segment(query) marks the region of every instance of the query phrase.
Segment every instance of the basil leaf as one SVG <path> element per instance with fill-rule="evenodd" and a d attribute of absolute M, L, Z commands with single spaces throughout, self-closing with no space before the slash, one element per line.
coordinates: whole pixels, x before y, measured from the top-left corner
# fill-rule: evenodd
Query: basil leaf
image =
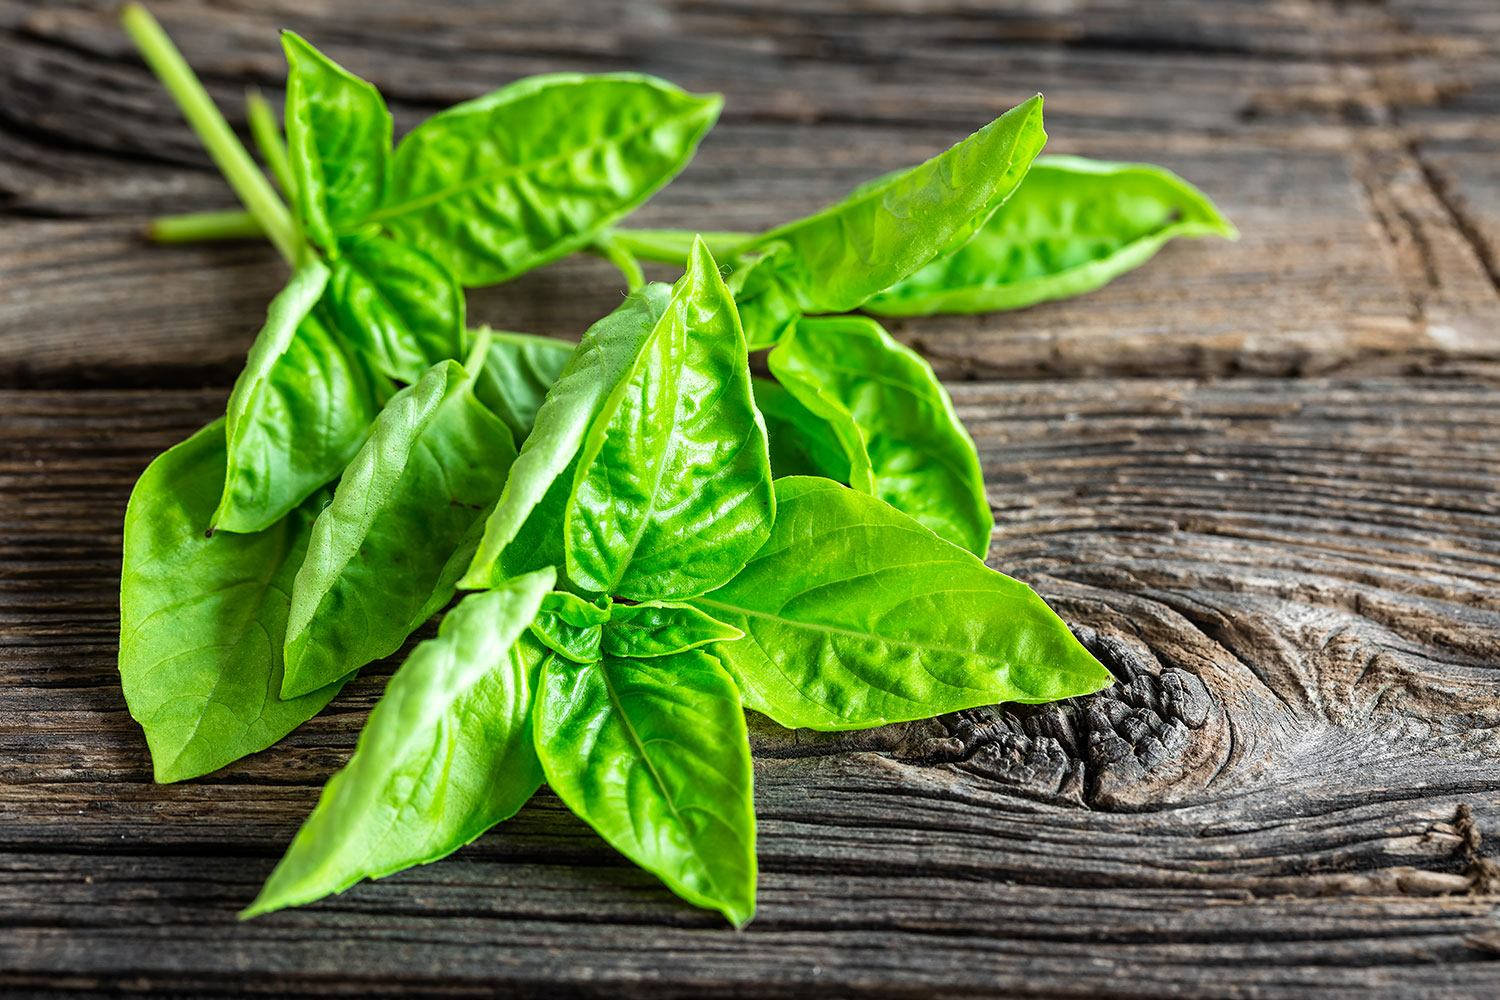
<path fill-rule="evenodd" d="M 500 493 L 515 453 L 507 427 L 472 396 L 472 379 L 457 362 L 445 361 L 429 369 L 418 382 L 397 394 L 377 419 L 369 440 L 351 462 L 338 485 L 332 503 L 318 516 L 304 563 L 297 573 L 287 631 L 284 697 L 317 688 L 397 650 L 406 637 L 452 597 L 439 588 L 450 556 Z"/>
<path fill-rule="evenodd" d="M 990 569 L 971 554 L 943 540 L 884 502 L 822 479 L 799 477 L 777 480 L 778 516 L 769 541 L 732 582 L 692 604 L 746 632 L 746 639 L 713 647 L 739 686 L 745 704 L 785 726 L 829 730 L 859 729 L 1006 701 L 1037 703 L 1091 693 L 1111 683 L 1110 675 L 1029 587 Z"/>
<path fill-rule="evenodd" d="M 304 232 L 328 253 L 338 253 L 335 229 L 361 219 L 381 203 L 387 182 L 388 160 L 392 139 L 392 119 L 378 91 L 369 83 L 347 72 L 292 31 L 281 34 L 288 67 L 285 119 L 290 163 L 295 180 L 293 192 Z"/>
<path fill-rule="evenodd" d="M 227 407 L 227 462 L 220 500 L 210 519 L 197 527 L 199 533 L 206 527 L 242 533 L 264 530 L 277 522 L 315 490 L 334 479 L 361 444 L 377 411 L 377 386 L 360 359 L 351 356 L 325 322 L 317 305 L 328 277 L 328 270 L 314 261 L 300 268 L 268 308 L 267 320 L 248 353 L 245 367 L 234 385 Z"/>
<path fill-rule="evenodd" d="M 733 301 L 706 246 L 699 241 L 663 315 L 656 322 L 628 374 L 611 392 L 584 441 L 565 513 L 566 560 L 569 578 L 582 588 L 640 601 L 702 594 L 728 580 L 765 539 L 775 510 L 764 425 L 752 402 L 746 348 Z"/>
<path fill-rule="evenodd" d="M 555 592 L 547 595 L 530 629 L 533 638 L 557 654 L 579 663 L 593 663 L 601 658 L 602 625 L 612 617 L 606 597 L 603 606 L 589 602 L 578 596 L 567 592 Z"/>
<path fill-rule="evenodd" d="M 753 347 L 771 344 L 799 313 L 834 313 L 848 311 L 914 272 L 935 257 L 964 243 L 1017 188 L 1046 139 L 1042 124 L 1042 98 L 1038 94 L 943 153 L 919 165 L 866 186 L 819 213 L 769 231 L 744 248 L 733 285 Z"/>
<path fill-rule="evenodd" d="M 441 360 L 463 356 L 465 332 L 465 304 L 462 290 L 447 271 L 422 252 L 382 236 L 343 239 L 340 257 L 333 263 L 328 298 L 343 333 L 385 376 L 406 383 L 415 382 L 427 368 Z"/>
<path fill-rule="evenodd" d="M 574 344 L 548 337 L 492 331 L 486 330 L 492 338 L 482 371 L 476 377 L 475 395 L 508 425 L 516 441 L 523 442 L 530 433 L 538 410 L 548 391 L 560 376 L 575 348 Z"/>
<path fill-rule="evenodd" d="M 433 116 L 406 136 L 395 151 L 389 196 L 364 220 L 383 224 L 399 238 L 429 253 L 468 286 L 500 282 L 588 245 L 598 233 L 640 205 L 686 165 L 700 139 L 716 119 L 723 100 L 716 95 L 690 95 L 656 78 L 632 74 L 597 75 L 558 74 L 528 78 Z"/>
<path fill-rule="evenodd" d="M 540 651 L 521 638 L 554 578 L 546 569 L 519 579 L 497 590 L 469 595 L 446 616 L 436 638 L 420 643 L 393 677 L 367 720 L 349 763 L 329 780 L 313 810 L 255 900 L 240 916 L 247 918 L 341 892 L 365 878 L 377 878 L 448 855 L 515 813 L 534 793 L 542 781 L 530 724 Z"/>
<path fill-rule="evenodd" d="M 753 376 L 752 385 L 756 405 L 766 424 L 773 476 L 814 475 L 848 483 L 851 471 L 849 458 L 829 423 L 804 406 L 777 381 Z"/>
<path fill-rule="evenodd" d="M 672 655 L 715 642 L 731 641 L 743 637 L 741 630 L 717 620 L 690 605 L 655 602 L 633 605 L 615 605 L 602 635 L 602 649 L 605 654 L 616 657 L 647 658 Z"/>
<path fill-rule="evenodd" d="M 125 516 L 121 592 L 120 677 L 129 711 L 145 731 L 157 782 L 173 782 L 209 773 L 243 756 L 264 749 L 324 708 L 342 685 L 337 682 L 291 701 L 280 699 L 283 666 L 281 646 L 293 577 L 304 553 L 321 497 L 313 497 L 282 520 L 260 533 L 205 536 L 204 527 L 218 497 L 226 466 L 224 421 L 215 421 L 155 459 L 135 484 Z"/>
<path fill-rule="evenodd" d="M 488 517 L 481 542 L 460 587 L 482 590 L 513 575 L 561 560 L 545 549 L 546 543 L 560 540 L 562 510 L 571 488 L 574 460 L 589 428 L 611 390 L 631 368 L 644 342 L 667 307 L 671 293 L 667 286 L 654 283 L 627 297 L 621 306 L 589 328 L 536 414 L 534 425 L 515 462 L 498 504 Z"/>
<path fill-rule="evenodd" d="M 752 775 L 745 721 L 734 683 L 713 657 L 697 650 L 646 660 L 607 657 L 597 664 L 577 665 L 553 656 L 544 663 L 535 723 L 537 749 L 549 786 L 572 810 L 626 857 L 653 873 L 688 902 L 720 910 L 735 926 L 743 926 L 753 916 L 756 870 Z"/>
<path fill-rule="evenodd" d="M 1234 227 L 1201 192 L 1170 171 L 1152 165 L 1107 163 L 1078 157 L 1053 156 L 1040 158 L 1022 185 L 969 242 L 871 299 L 864 307 L 874 313 L 899 316 L 944 313 L 972 313 L 1017 308 L 1092 291 L 1150 259 L 1170 239 L 1181 236 L 1238 237 Z"/>
<path fill-rule="evenodd" d="M 851 485 L 904 511 L 942 537 L 982 557 L 988 549 L 994 524 L 974 443 L 958 417 L 949 396 L 924 358 L 894 340 L 877 322 L 863 316 L 805 318 L 770 353 L 767 360 L 773 375 L 811 411 L 827 421 L 848 455 Z"/>

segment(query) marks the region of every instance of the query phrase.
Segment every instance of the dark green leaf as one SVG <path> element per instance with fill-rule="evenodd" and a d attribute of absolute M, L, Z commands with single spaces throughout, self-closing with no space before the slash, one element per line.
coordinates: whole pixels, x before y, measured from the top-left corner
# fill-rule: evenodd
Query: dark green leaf
<path fill-rule="evenodd" d="M 285 120 L 298 213 L 307 235 L 327 252 L 337 252 L 335 230 L 363 218 L 381 203 L 386 186 L 393 125 L 383 100 L 374 87 L 343 69 L 289 30 L 282 35 L 288 68 Z"/>
<path fill-rule="evenodd" d="M 523 442 L 530 433 L 538 410 L 548 391 L 561 375 L 576 345 L 561 340 L 518 333 L 488 331 L 491 337 L 490 346 L 483 370 L 477 378 L 475 392 L 479 399 L 509 426 L 516 441 Z"/>
<path fill-rule="evenodd" d="M 333 264 L 328 300 L 339 322 L 339 328 L 372 365 L 391 378 L 406 383 L 415 382 L 428 367 L 442 360 L 463 357 L 465 332 L 463 291 L 449 273 L 424 253 L 383 236 L 348 238 L 341 242 L 341 255 Z"/>
<path fill-rule="evenodd" d="M 690 605 L 654 602 L 634 605 L 617 605 L 613 607 L 602 637 L 602 651 L 614 657 L 647 658 L 672 655 L 715 642 L 729 641 L 743 637 L 741 630 L 717 620 Z"/>
<path fill-rule="evenodd" d="M 515 453 L 507 427 L 472 396 L 472 379 L 457 362 L 446 361 L 432 367 L 418 382 L 397 394 L 376 421 L 369 440 L 345 471 L 329 507 L 318 517 L 304 563 L 297 575 L 287 630 L 285 696 L 317 688 L 399 648 L 406 637 L 452 597 L 440 587 L 449 558 L 500 493 Z"/>
<path fill-rule="evenodd" d="M 868 311 L 889 315 L 923 315 L 937 313 L 970 313 L 1017 308 L 1091 291 L 1151 258 L 1168 240 L 1180 236 L 1237 236 L 1234 228 L 1202 193 L 1171 172 L 1146 164 L 1118 164 L 1061 156 L 1040 158 L 1018 190 L 969 242 L 955 252 L 939 258 L 865 304 Z"/>
<path fill-rule="evenodd" d="M 753 916 L 756 872 L 752 774 L 744 717 L 733 682 L 713 657 L 696 650 L 643 661 L 609 657 L 596 664 L 580 665 L 552 656 L 543 666 L 536 720 L 536 743 L 549 787 L 577 814 L 623 855 L 660 877 L 673 891 L 696 905 L 717 909 L 739 927 Z"/>
<path fill-rule="evenodd" d="M 954 409 L 952 401 L 926 361 L 910 349 L 896 342 L 878 323 L 864 316 L 805 318 L 767 356 L 771 372 L 805 406 L 828 423 L 848 455 L 850 486 L 880 498 L 909 514 L 942 537 L 982 557 L 988 549 L 994 523 L 975 446 Z"/>
<path fill-rule="evenodd" d="M 666 285 L 652 284 L 629 296 L 621 306 L 589 328 L 536 414 L 535 423 L 514 465 L 498 505 L 488 517 L 484 534 L 474 559 L 459 586 L 482 590 L 511 576 L 552 563 L 555 554 L 544 550 L 549 539 L 560 548 L 563 507 L 571 490 L 574 461 L 590 427 L 608 395 L 632 367 L 643 344 L 670 302 L 671 292 Z"/>
<path fill-rule="evenodd" d="M 351 355 L 325 321 L 317 304 L 329 272 L 314 261 L 302 267 L 269 306 L 267 320 L 251 348 L 227 405 L 228 462 L 219 502 L 211 521 L 197 527 L 237 532 L 258 532 L 276 523 L 314 491 L 336 477 L 361 444 L 378 409 L 376 382 L 360 359 Z"/>
<path fill-rule="evenodd" d="M 1042 100 L 1039 94 L 1008 112 L 955 146 L 922 164 L 859 189 L 848 198 L 812 216 L 766 232 L 746 248 L 735 277 L 734 288 L 753 347 L 771 343 L 799 313 L 846 312 L 919 269 L 935 257 L 963 244 L 1016 189 L 1045 141 L 1042 123 Z"/>
<path fill-rule="evenodd" d="M 219 494 L 225 471 L 224 421 L 216 421 L 155 459 L 136 483 L 125 517 L 121 593 L 120 677 L 128 708 L 145 731 L 157 782 L 173 782 L 211 772 L 243 756 L 262 750 L 318 712 L 339 690 L 338 682 L 299 698 L 281 701 L 282 645 L 293 577 L 300 564 L 322 496 L 313 497 L 282 520 L 260 533 L 205 536 L 204 529 Z"/>
<path fill-rule="evenodd" d="M 658 79 L 634 74 L 584 75 L 559 74 L 531 77 L 433 116 L 406 136 L 396 150 L 388 198 L 368 219 L 383 224 L 401 239 L 428 252 L 468 286 L 500 282 L 588 245 L 600 231 L 630 212 L 685 167 L 701 137 L 715 121 L 722 102 L 718 95 L 692 96 Z"/>
<path fill-rule="evenodd" d="M 746 632 L 746 639 L 713 646 L 738 683 L 745 704 L 786 726 L 830 730 L 858 729 L 1002 702 L 1037 703 L 1091 693 L 1111 683 L 1110 675 L 1029 587 L 997 572 L 882 501 L 823 479 L 797 477 L 777 481 L 778 515 L 770 540 L 740 574 L 725 587 L 691 603 Z"/>
<path fill-rule="evenodd" d="M 765 429 L 751 399 L 746 348 L 732 299 L 707 248 L 699 242 L 664 314 L 656 321 L 631 370 L 607 398 L 584 443 L 565 517 L 567 567 L 570 579 L 583 589 L 640 600 L 679 598 L 708 591 L 729 579 L 766 538 L 774 511 Z"/>
<path fill-rule="evenodd" d="M 851 470 L 849 458 L 829 423 L 804 406 L 780 384 L 770 379 L 754 377 L 752 381 L 755 402 L 766 424 L 773 476 L 816 475 L 848 484 Z"/>
<path fill-rule="evenodd" d="M 247 918 L 343 891 L 364 878 L 377 878 L 448 855 L 516 812 L 538 788 L 542 779 L 531 727 L 533 694 L 542 651 L 521 637 L 554 578 L 546 569 L 511 582 L 500 589 L 469 595 L 446 616 L 436 638 L 420 643 L 392 678 L 368 719 L 349 763 L 328 781 L 317 804 L 255 901 L 240 916 Z"/>

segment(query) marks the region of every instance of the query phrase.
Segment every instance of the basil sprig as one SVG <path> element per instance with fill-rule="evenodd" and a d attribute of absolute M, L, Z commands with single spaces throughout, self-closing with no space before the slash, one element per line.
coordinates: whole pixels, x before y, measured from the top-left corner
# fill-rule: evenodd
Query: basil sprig
<path fill-rule="evenodd" d="M 977 449 L 928 363 L 855 309 L 896 315 L 1009 308 L 1098 287 L 1180 235 L 1234 234 L 1204 196 L 1160 168 L 1036 157 L 1045 139 L 1037 96 L 927 162 L 867 184 L 826 210 L 757 235 L 616 229 L 616 224 L 685 166 L 721 104 L 637 74 L 535 76 L 436 115 L 394 145 L 391 118 L 378 91 L 289 32 L 285 141 L 264 102 L 251 101 L 252 134 L 293 207 L 284 206 L 149 15 L 131 5 L 124 21 L 252 214 L 164 220 L 153 231 L 167 239 L 264 232 L 292 265 L 220 419 L 154 460 L 137 482 L 125 517 L 120 678 L 161 782 L 196 777 L 267 747 L 321 709 L 361 666 L 397 651 L 414 631 L 468 590 L 394 674 L 359 739 L 245 917 L 301 904 L 451 853 L 518 810 L 543 782 L 608 842 L 684 898 L 743 926 L 756 906 L 755 818 L 745 708 L 792 727 L 852 730 L 1004 701 L 1038 702 L 1092 693 L 1112 679 L 1036 593 L 983 563 L 993 525 Z M 502 281 L 580 249 L 618 264 L 632 292 L 573 346 L 469 325 L 463 288 Z M 681 265 L 675 284 L 646 283 L 638 257 Z M 764 348 L 771 379 L 751 377 L 750 352 Z"/>

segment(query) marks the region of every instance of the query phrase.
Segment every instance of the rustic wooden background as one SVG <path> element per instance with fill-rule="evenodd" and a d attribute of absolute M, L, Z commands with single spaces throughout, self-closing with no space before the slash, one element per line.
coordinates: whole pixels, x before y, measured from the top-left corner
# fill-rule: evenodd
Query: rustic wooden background
<path fill-rule="evenodd" d="M 742 934 L 683 904 L 617 858 L 548 795 L 453 859 L 245 926 L 234 922 L 353 740 L 390 667 L 369 670 L 323 715 L 272 750 L 201 781 L 157 788 L 115 678 L 119 528 L 130 484 L 152 456 L 218 412 L 282 268 L 255 243 L 163 250 L 138 238 L 150 213 L 228 206 L 229 194 L 116 26 L 112 2 L 0 4 L 0 990 L 371 995 L 589 992 L 607 996 L 934 994 L 1342 996 L 1496 996 L 1500 983 L 1500 597 L 1500 6 L 1492 0 L 1223 2 L 824 0 L 523 0 L 513 3 L 168 2 L 153 7 L 226 108 L 252 83 L 279 99 L 278 27 L 291 26 L 385 90 L 403 129 L 435 109 L 536 71 L 641 69 L 729 98 L 723 118 L 686 174 L 639 214 L 641 224 L 756 229 L 821 205 L 859 181 L 933 153 L 1034 91 L 1045 91 L 1052 150 L 1165 163 L 1206 188 L 1243 230 L 1243 241 L 1180 243 L 1104 292 L 1019 313 L 894 324 L 940 367 L 979 443 L 999 521 L 992 563 L 1037 585 L 1120 677 L 1116 688 L 1072 705 L 985 711 L 833 738 L 754 727 L 762 871 L 760 917 Z M 474 298 L 473 313 L 498 325 L 574 336 L 621 295 L 607 265 L 576 258 Z"/>

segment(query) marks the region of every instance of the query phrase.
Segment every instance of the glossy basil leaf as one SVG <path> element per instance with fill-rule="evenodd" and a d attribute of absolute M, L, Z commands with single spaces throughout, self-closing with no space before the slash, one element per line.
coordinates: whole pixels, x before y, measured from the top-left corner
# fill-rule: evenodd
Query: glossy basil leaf
<path fill-rule="evenodd" d="M 295 199 L 304 232 L 326 252 L 338 252 L 335 229 L 363 218 L 381 203 L 385 191 L 392 138 L 392 119 L 376 88 L 343 69 L 293 32 L 284 31 L 282 37 L 288 68 L 285 120 Z"/>
<path fill-rule="evenodd" d="M 385 226 L 400 239 L 429 253 L 468 286 L 500 282 L 588 245 L 598 233 L 637 207 L 683 168 L 717 115 L 723 100 L 716 95 L 691 95 L 653 77 L 631 74 L 534 76 L 437 114 L 406 135 L 395 152 L 390 190 L 382 206 L 365 218 Z"/>
<path fill-rule="evenodd" d="M 860 188 L 848 198 L 812 216 L 768 231 L 744 249 L 744 256 L 738 263 L 734 286 L 753 345 L 769 343 L 782 333 L 797 313 L 846 312 L 916 271 L 938 255 L 962 245 L 1017 188 L 1046 139 L 1042 124 L 1042 99 L 1038 94 L 943 153 L 919 165 Z"/>
<path fill-rule="evenodd" d="M 380 235 L 343 239 L 339 258 L 333 262 L 328 301 L 346 338 L 383 374 L 402 383 L 415 382 L 429 366 L 446 359 L 463 357 L 465 344 L 465 302 L 462 290 L 447 271 L 422 252 Z"/>
<path fill-rule="evenodd" d="M 779 383 L 771 379 L 752 377 L 752 384 L 755 401 L 766 425 L 773 476 L 816 475 L 848 484 L 851 470 L 849 458 L 829 423 L 804 406 Z"/>
<path fill-rule="evenodd" d="M 716 259 L 730 258 L 736 255 L 742 247 L 756 239 L 757 234 L 742 232 L 698 232 L 694 230 L 644 229 L 621 229 L 609 230 L 609 238 L 617 246 L 641 259 L 685 267 L 695 241 L 702 238 Z"/>
<path fill-rule="evenodd" d="M 697 650 L 645 660 L 607 657 L 597 664 L 578 665 L 554 656 L 544 663 L 535 723 L 537 750 L 550 788 L 618 851 L 652 873 L 690 903 L 718 910 L 739 927 L 753 916 L 756 870 L 752 775 L 745 721 L 734 683 L 712 656 Z"/>
<path fill-rule="evenodd" d="M 534 424 L 515 462 L 498 504 L 488 517 L 481 543 L 460 586 L 470 589 L 484 589 L 514 575 L 549 564 L 557 554 L 546 551 L 547 540 L 561 540 L 563 509 L 570 491 L 576 457 L 590 426 L 610 392 L 632 367 L 643 344 L 667 308 L 672 292 L 667 286 L 653 283 L 627 297 L 621 306 L 589 328 L 536 413 Z"/>
<path fill-rule="evenodd" d="M 747 706 L 786 726 L 828 730 L 858 729 L 1002 702 L 1036 703 L 1093 693 L 1113 679 L 1032 589 L 985 566 L 981 561 L 880 500 L 823 479 L 797 477 L 777 481 L 778 515 L 770 540 L 737 577 L 721 589 L 691 602 L 716 618 L 743 629 L 746 639 L 713 646 L 736 681 Z"/>
<path fill-rule="evenodd" d="M 392 678 L 362 730 L 353 757 L 327 783 L 318 802 L 254 902 L 240 915 L 243 919 L 341 892 L 365 878 L 378 878 L 446 856 L 513 814 L 537 791 L 542 777 L 534 746 L 531 721 L 536 675 L 542 653 L 521 637 L 553 580 L 552 571 L 542 570 L 491 591 L 469 595 L 444 618 L 437 637 L 419 644 Z"/>
<path fill-rule="evenodd" d="M 1181 236 L 1237 237 L 1236 229 L 1199 190 L 1168 170 L 1149 165 L 1110 163 L 1069 156 L 1041 157 L 1014 194 L 963 247 L 934 261 L 864 304 L 868 311 L 886 315 L 924 315 L 936 313 L 972 313 L 1017 308 L 1092 291 L 1150 259 L 1169 239 Z"/>
<path fill-rule="evenodd" d="M 700 241 L 662 316 L 656 322 L 631 369 L 607 398 L 583 445 L 565 515 L 566 560 L 570 580 L 588 590 L 639 600 L 667 599 L 704 593 L 729 579 L 766 538 L 775 511 L 764 426 L 752 402 L 746 348 L 732 298 L 711 255 Z"/>
<path fill-rule="evenodd" d="M 647 658 L 672 655 L 715 642 L 725 642 L 741 638 L 744 634 L 735 627 L 719 621 L 690 605 L 659 602 L 631 605 L 617 605 L 612 609 L 602 637 L 602 649 L 605 654 L 616 657 Z"/>
<path fill-rule="evenodd" d="M 219 533 L 207 538 L 203 529 L 218 498 L 226 466 L 225 423 L 219 419 L 155 459 L 135 484 L 125 516 L 121 590 L 120 677 L 129 712 L 144 729 L 157 782 L 173 782 L 205 774 L 267 747 L 321 710 L 338 691 L 339 682 L 290 701 L 279 698 L 283 668 L 281 639 L 284 632 L 293 577 L 305 551 L 314 517 L 325 498 L 316 495 L 267 530 L 251 534 Z"/>
<path fill-rule="evenodd" d="M 601 658 L 602 627 L 611 617 L 608 599 L 604 597 L 602 605 L 590 602 L 574 594 L 563 592 L 547 594 L 531 628 L 531 635 L 541 644 L 559 655 L 578 663 L 593 663 Z"/>
<path fill-rule="evenodd" d="M 376 421 L 369 440 L 345 470 L 330 505 L 318 516 L 304 563 L 297 574 L 287 630 L 285 697 L 319 687 L 393 651 L 450 595 L 434 596 L 452 553 L 500 493 L 515 453 L 507 427 L 472 396 L 472 379 L 457 362 L 446 361 L 432 367 L 418 382 L 395 395 Z"/>
<path fill-rule="evenodd" d="M 553 338 L 487 330 L 492 339 L 482 371 L 477 376 L 475 392 L 479 399 L 509 426 L 516 441 L 523 442 L 530 433 L 538 410 L 551 386 L 558 380 L 574 350 L 575 344 Z"/>
<path fill-rule="evenodd" d="M 988 549 L 994 523 L 975 446 L 953 407 L 952 401 L 927 362 L 913 351 L 895 341 L 878 323 L 864 316 L 803 318 L 767 357 L 770 370 L 792 395 L 829 424 L 849 458 L 851 486 L 885 500 L 948 540 L 982 557 Z"/>
<path fill-rule="evenodd" d="M 326 322 L 319 301 L 329 274 L 321 264 L 313 261 L 298 270 L 269 306 L 266 323 L 254 341 L 229 399 L 226 413 L 228 460 L 220 499 L 210 521 L 199 527 L 244 533 L 263 530 L 279 521 L 311 493 L 336 477 L 362 442 L 378 410 L 378 384 L 359 357 L 353 356 Z"/>

